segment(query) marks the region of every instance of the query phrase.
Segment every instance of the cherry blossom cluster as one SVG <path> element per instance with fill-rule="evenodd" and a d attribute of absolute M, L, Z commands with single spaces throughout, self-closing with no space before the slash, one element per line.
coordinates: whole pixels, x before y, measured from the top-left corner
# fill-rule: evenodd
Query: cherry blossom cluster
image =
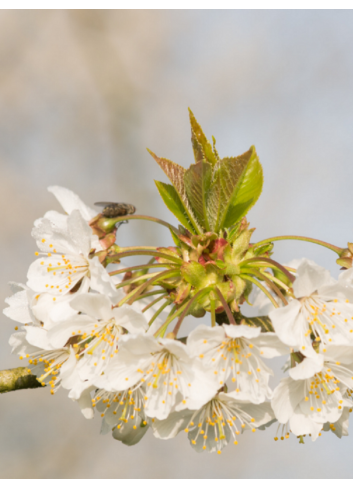
<path fill-rule="evenodd" d="M 10 339 L 13 352 L 28 363 L 28 370 L 43 386 L 48 385 L 52 395 L 61 387 L 68 391 L 68 397 L 77 401 L 84 416 L 90 419 L 96 410 L 102 418 L 102 433 L 112 431 L 113 437 L 128 445 L 136 444 L 150 428 L 157 438 L 168 439 L 183 431 L 187 433 L 192 446 L 198 451 L 220 452 L 229 443 L 238 444 L 240 434 L 247 430 L 256 431 L 277 422 L 283 438 L 292 433 L 300 438 L 309 434 L 314 441 L 325 430 L 331 430 L 340 437 L 347 434 L 349 414 L 352 410 L 353 368 L 353 282 L 352 268 L 343 272 L 337 281 L 323 268 L 304 258 L 290 269 L 295 276 L 290 293 L 280 307 L 275 307 L 269 297 L 260 289 L 254 304 L 269 316 L 273 327 L 272 331 L 265 331 L 244 319 L 211 326 L 200 324 L 185 339 L 166 332 L 155 300 L 151 303 L 140 295 L 131 305 L 125 302 L 124 282 L 116 278 L 116 265 L 111 272 L 100 256 L 104 246 L 92 227 L 96 212 L 88 207 L 72 192 L 60 187 L 50 187 L 49 191 L 53 193 L 63 207 L 65 215 L 51 210 L 35 222 L 32 234 L 38 247 L 35 260 L 29 267 L 26 285 L 12 284 L 15 293 L 9 298 L 4 313 L 20 325 Z M 288 372 L 273 391 L 268 384 L 273 371 L 266 365 L 266 359 L 284 355 Z M 172 318 L 173 309 L 163 308 Z"/>
<path fill-rule="evenodd" d="M 353 242 L 344 249 L 320 240 L 298 236 L 278 236 L 254 242 L 246 215 L 259 198 L 263 187 L 263 170 L 254 146 L 238 157 L 219 157 L 214 137 L 211 144 L 190 110 L 191 139 L 195 162 L 187 169 L 168 159 L 150 153 L 172 184 L 156 182 L 161 198 L 180 223 L 178 227 L 155 217 L 136 214 L 132 204 L 103 203 L 103 210 L 98 213 L 87 206 L 71 191 L 57 186 L 48 188 L 61 204 L 65 213 L 50 211 L 35 222 L 32 234 L 37 246 L 36 259 L 29 267 L 26 284 L 12 284 L 14 294 L 9 298 L 4 313 L 18 324 L 10 340 L 12 351 L 29 364 L 21 370 L 54 393 L 61 387 L 68 391 L 68 397 L 77 402 L 84 416 L 90 420 L 97 410 L 102 419 L 102 433 L 112 431 L 113 437 L 128 445 L 135 445 L 150 428 L 155 437 L 168 440 L 184 430 L 194 450 L 220 453 L 227 444 L 237 445 L 243 432 L 262 430 L 274 423 L 278 426 L 275 440 L 288 438 L 291 432 L 303 444 L 303 437 L 309 435 L 313 441 L 326 430 L 340 437 L 348 434 L 349 415 L 353 407 Z M 325 247 L 338 255 L 336 262 L 343 270 L 336 281 L 324 268 L 306 259 L 283 265 L 272 257 L 275 242 L 288 239 L 305 241 Z M 131 219 L 139 219 L 164 226 L 170 231 L 172 245 L 167 247 L 139 246 L 120 247 L 117 232 L 121 223 Z M 282 356 L 284 377 L 273 390 L 273 373 L 267 361 Z M 180 336 L 181 325 L 189 314 L 201 321 L 188 336 Z M 128 266 L 121 263 L 125 257 L 142 259 L 145 263 Z M 245 303 L 254 305 L 254 316 L 244 316 Z"/>

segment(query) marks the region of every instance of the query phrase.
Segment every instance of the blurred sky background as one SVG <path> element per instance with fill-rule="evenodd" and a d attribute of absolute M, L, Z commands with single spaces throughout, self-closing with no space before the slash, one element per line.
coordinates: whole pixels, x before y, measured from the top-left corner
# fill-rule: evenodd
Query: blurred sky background
<path fill-rule="evenodd" d="M 30 235 L 34 219 L 59 206 L 46 189 L 48 185 L 62 185 L 76 192 L 88 204 L 103 200 L 133 203 L 139 212 L 175 222 L 158 195 L 153 179 L 168 181 L 145 148 L 187 166 L 193 162 L 187 109 L 190 105 L 208 137 L 215 135 L 220 155 L 237 156 L 255 144 L 264 169 L 264 192 L 248 217 L 255 230 L 254 241 L 282 234 L 308 235 L 343 246 L 353 238 L 352 193 L 353 183 L 352 140 L 353 118 L 353 11 L 123 10 L 21 11 L 1 10 L 0 15 L 0 105 L 1 303 L 10 293 L 8 281 L 25 282 L 28 265 L 34 260 L 35 244 Z M 304 446 L 292 435 L 289 440 L 274 442 L 275 429 L 242 435 L 238 447 L 228 446 L 221 456 L 195 453 L 183 433 L 168 442 L 156 440 L 149 432 L 137 446 L 129 448 L 107 436 L 99 435 L 100 418 L 88 422 L 63 390 L 51 397 L 46 389 L 0 394 L 0 477 L 4 478 L 352 478 L 353 436 L 340 440 L 327 432 L 313 444 L 307 436 Z M 283 242 L 276 244 L 274 257 L 283 262 L 306 256 L 339 275 L 334 253 L 310 244 Z M 168 232 L 154 224 L 132 222 L 118 232 L 120 245 L 170 245 Z M 8 339 L 15 325 L 3 315 L 0 333 L 0 369 L 19 366 L 19 360 L 10 354 Z"/>

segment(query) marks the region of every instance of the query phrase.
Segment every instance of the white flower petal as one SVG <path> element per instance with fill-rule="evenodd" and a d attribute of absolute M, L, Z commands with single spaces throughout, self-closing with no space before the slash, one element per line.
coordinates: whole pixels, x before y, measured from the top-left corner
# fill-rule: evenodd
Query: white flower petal
<path fill-rule="evenodd" d="M 265 358 L 272 358 L 283 355 L 289 354 L 290 350 L 288 346 L 283 343 L 278 337 L 277 334 L 268 332 L 270 333 L 261 333 L 258 337 L 253 339 L 252 343 L 258 347 L 261 352 L 261 355 Z"/>
<path fill-rule="evenodd" d="M 257 338 L 260 334 L 261 332 L 261 328 L 259 327 L 251 327 L 247 325 L 235 325 L 237 326 L 224 324 L 225 325 L 222 325 L 228 337 L 233 338 L 239 338 L 241 337 L 249 339 Z"/>
<path fill-rule="evenodd" d="M 323 424 L 315 422 L 307 416 L 299 412 L 295 413 L 291 416 L 290 422 L 290 426 L 291 430 L 296 436 L 307 435 L 311 434 L 312 441 L 314 442 L 322 428 Z"/>
<path fill-rule="evenodd" d="M 163 439 L 170 439 L 176 436 L 178 433 L 186 428 L 191 418 L 194 411 L 187 409 L 178 412 L 174 411 L 164 420 L 155 419 L 152 425 L 153 433 L 156 438 Z"/>
<path fill-rule="evenodd" d="M 91 242 L 92 230 L 85 220 L 83 218 L 79 211 L 75 210 L 68 216 L 68 227 L 67 225 L 69 235 L 72 241 L 75 245 L 77 251 L 85 256 L 89 254 L 91 247 Z"/>
<path fill-rule="evenodd" d="M 148 430 L 148 425 L 144 426 L 139 425 L 134 425 L 132 423 L 123 423 L 121 429 L 114 429 L 112 433 L 113 433 L 113 437 L 128 446 L 132 446 L 138 443 L 146 433 Z M 134 430 L 134 426 L 137 428 Z"/>
<path fill-rule="evenodd" d="M 3 312 L 6 316 L 15 321 L 23 324 L 32 322 L 32 318 L 29 310 L 28 299 L 26 290 L 21 290 L 10 297 L 5 299 L 5 301 L 10 307 L 4 308 Z"/>
<path fill-rule="evenodd" d="M 107 320 L 113 317 L 112 304 L 109 298 L 101 294 L 89 293 L 84 293 L 77 295 L 72 299 L 71 303 L 71 307 L 75 309 L 79 312 L 86 314 L 92 318 L 99 319 Z"/>
<path fill-rule="evenodd" d="M 90 391 L 93 389 L 91 388 L 82 392 L 82 393 L 78 401 L 79 406 L 83 415 L 86 419 L 92 419 L 94 416 L 94 410 L 92 407 L 92 405 Z"/>
<path fill-rule="evenodd" d="M 75 210 L 79 210 L 83 218 L 87 221 L 91 220 L 98 213 L 84 204 L 78 196 L 73 192 L 63 187 L 57 186 L 48 186 L 48 191 L 52 193 L 57 199 L 67 214 L 71 214 Z"/>
<path fill-rule="evenodd" d="M 330 280 L 330 274 L 327 270 L 310 260 L 303 259 L 297 269 L 297 277 L 293 285 L 294 294 L 298 298 L 310 295 Z"/>
<path fill-rule="evenodd" d="M 48 337 L 51 345 L 55 348 L 61 348 L 67 343 L 68 339 L 75 336 L 79 336 L 85 333 L 91 333 L 92 329 L 94 329 L 95 322 L 91 317 L 83 315 L 78 315 L 60 323 L 53 327 L 48 331 Z"/>
<path fill-rule="evenodd" d="M 312 347 L 312 343 L 310 338 L 310 334 L 308 334 L 309 325 L 301 310 L 302 306 L 300 302 L 296 300 L 292 300 L 287 306 L 279 308 L 269 313 L 269 315 L 276 333 L 281 341 L 286 345 L 298 348 L 306 356 L 315 356 L 316 354 Z"/>
<path fill-rule="evenodd" d="M 301 308 L 301 303 L 296 300 L 292 300 L 288 305 L 274 310 L 269 313 L 269 316 L 273 324 L 276 333 L 282 342 L 287 345 L 292 346 L 296 346 L 298 341 L 296 331 L 295 325 L 297 321 L 302 321 L 302 318 L 300 314 Z"/>
<path fill-rule="evenodd" d="M 337 345 L 323 345 L 320 350 L 325 356 L 325 361 L 329 361 L 338 362 L 345 364 L 349 364 L 353 363 L 353 346 Z"/>
<path fill-rule="evenodd" d="M 48 334 L 48 332 L 43 329 L 43 328 L 31 326 L 27 326 L 25 327 L 26 337 L 27 341 L 32 345 L 45 350 L 49 350 L 53 348 L 52 347 L 49 341 Z"/>
<path fill-rule="evenodd" d="M 289 377 L 281 380 L 279 384 L 274 391 L 271 405 L 276 417 L 279 422 L 285 424 L 290 419 L 298 405 L 304 397 L 305 381 L 295 381 Z"/>
<path fill-rule="evenodd" d="M 316 373 L 320 372 L 322 370 L 323 364 L 324 359 L 322 355 L 318 354 L 313 358 L 306 358 L 300 363 L 293 368 L 290 369 L 289 372 L 290 377 L 295 380 L 300 380 L 307 379 L 311 377 Z"/>
<path fill-rule="evenodd" d="M 148 328 L 148 323 L 146 318 L 143 313 L 139 312 L 133 307 L 126 304 L 120 307 L 112 309 L 112 314 L 115 319 L 116 323 L 122 326 L 130 333 L 134 334 L 138 334 L 146 332 Z"/>
<path fill-rule="evenodd" d="M 90 273 L 91 283 L 91 288 L 96 291 L 102 294 L 107 295 L 114 299 L 115 303 L 122 299 L 125 296 L 121 290 L 116 290 L 112 279 L 106 270 L 99 261 L 98 257 L 93 257 L 89 262 Z"/>
<path fill-rule="evenodd" d="M 200 352 L 200 348 L 203 344 L 207 344 L 208 348 L 217 347 L 226 337 L 224 328 L 220 326 L 216 326 L 212 328 L 208 326 L 204 325 L 200 325 L 192 331 L 189 335 L 187 339 L 187 343 L 190 353 L 194 357 L 199 356 Z"/>

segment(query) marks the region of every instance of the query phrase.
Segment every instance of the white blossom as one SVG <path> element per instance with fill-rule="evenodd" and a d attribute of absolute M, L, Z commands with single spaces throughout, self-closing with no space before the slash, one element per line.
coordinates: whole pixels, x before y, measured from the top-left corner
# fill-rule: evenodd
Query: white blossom
<path fill-rule="evenodd" d="M 353 347 L 337 346 L 336 345 L 321 347 L 321 352 L 312 358 L 305 358 L 295 367 L 289 370 L 290 377 L 281 380 L 280 384 L 275 389 L 272 401 L 272 407 L 279 422 L 285 424 L 289 422 L 290 430 L 298 436 L 310 433 L 314 442 L 320 431 L 325 423 L 336 423 L 342 415 L 344 408 L 353 406 L 352 401 L 346 397 L 347 390 L 353 388 Z"/>
<path fill-rule="evenodd" d="M 90 257 L 92 247 L 98 246 L 98 238 L 92 235 L 92 231 L 79 212 L 75 209 L 67 218 L 67 228 L 63 230 L 55 230 L 48 221 L 43 221 L 40 227 L 34 229 L 33 234 L 44 255 L 31 264 L 28 273 L 28 287 L 38 292 L 47 292 L 53 295 L 53 302 L 59 296 L 66 294 L 73 290 L 82 289 L 87 290 L 88 286 L 93 290 L 113 296 L 118 296 L 113 281 L 106 270 L 99 261 L 98 257 Z"/>
<path fill-rule="evenodd" d="M 63 348 L 55 349 L 51 346 L 48 340 L 46 331 L 41 328 L 31 326 L 27 326 L 23 332 L 15 333 L 10 337 L 9 343 L 13 347 L 12 352 L 19 355 L 20 360 L 27 359 L 29 364 L 28 371 L 37 377 L 38 380 L 43 386 L 48 384 L 51 388 L 51 394 L 54 394 L 60 386 L 70 390 L 78 380 L 75 374 L 76 360 L 74 350 L 68 346 Z"/>
<path fill-rule="evenodd" d="M 177 433 L 184 429 L 187 433 L 192 446 L 196 451 L 200 452 L 204 451 L 221 453 L 222 449 L 232 441 L 236 446 L 238 442 L 237 436 L 245 429 L 251 429 L 252 433 L 260 426 L 270 423 L 274 418 L 273 412 L 269 403 L 255 404 L 242 400 L 235 399 L 233 395 L 221 392 L 212 399 L 197 411 L 192 411 L 188 410 L 172 413 L 167 419 L 160 421 L 156 419 L 152 424 L 154 434 L 157 438 L 168 439 L 177 435 Z"/>
<path fill-rule="evenodd" d="M 110 391 L 121 391 L 136 385 L 144 385 L 145 391 L 145 409 L 147 416 L 165 419 L 173 409 L 180 410 L 190 407 L 196 409 L 213 397 L 217 390 L 216 384 L 209 381 L 208 377 L 203 371 L 200 363 L 191 359 L 187 347 L 178 341 L 170 339 L 157 339 L 147 334 L 141 335 L 127 335 L 122 337 L 118 354 L 112 361 L 109 369 L 105 374 L 95 381 L 97 386 Z"/>
<path fill-rule="evenodd" d="M 270 358 L 289 353 L 289 348 L 282 344 L 275 333 L 261 333 L 261 328 L 251 327 L 247 325 L 225 325 L 212 327 L 201 325 L 191 332 L 187 341 L 192 356 L 198 357 L 204 366 L 216 380 L 219 387 L 222 387 L 230 377 L 232 383 L 230 387 L 235 387 L 234 395 L 240 399 L 245 399 L 258 404 L 271 397 L 272 392 L 268 384 L 269 378 L 274 372 L 263 362 L 262 358 Z"/>
<path fill-rule="evenodd" d="M 297 277 L 293 285 L 295 299 L 290 300 L 288 305 L 274 310 L 269 313 L 275 331 L 282 342 L 301 351 L 306 356 L 315 356 L 316 354 L 312 346 L 313 339 L 317 339 L 324 344 L 353 345 L 353 305 L 349 301 L 344 287 L 332 279 L 328 271 L 309 260 L 302 260 L 297 270 Z"/>
<path fill-rule="evenodd" d="M 105 434 L 111 430 L 114 438 L 121 441 L 125 444 L 130 446 L 138 443 L 148 430 L 148 419 L 146 415 L 144 407 L 145 403 L 145 393 L 142 387 L 138 387 L 119 392 L 108 392 L 102 389 L 98 390 L 95 394 L 91 405 L 101 412 L 102 422 L 102 426 L 101 433 Z"/>
<path fill-rule="evenodd" d="M 56 211 L 49 211 L 45 213 L 44 218 L 37 219 L 34 223 L 35 227 L 40 227 L 44 219 L 50 221 L 54 228 L 65 230 L 68 216 L 75 210 L 79 211 L 83 219 L 88 222 L 98 213 L 82 202 L 80 198 L 73 192 L 63 187 L 57 186 L 51 186 L 47 188 L 56 198 L 61 205 L 66 214 L 62 214 Z"/>
<path fill-rule="evenodd" d="M 48 333 L 49 340 L 54 347 L 59 348 L 69 342 L 77 348 L 76 358 L 79 360 L 77 370 L 82 380 L 92 379 L 108 369 L 111 362 L 118 352 L 119 339 L 126 333 L 143 333 L 148 329 L 148 324 L 144 315 L 132 306 L 126 305 L 115 307 L 109 297 L 100 294 L 90 293 L 84 293 L 76 296 L 71 302 L 71 307 L 81 314 L 75 316 L 54 326 Z"/>
<path fill-rule="evenodd" d="M 4 314 L 13 320 L 24 325 L 31 325 L 41 327 L 45 327 L 46 330 L 50 329 L 57 321 L 62 321 L 79 313 L 69 305 L 74 296 L 69 294 L 57 297 L 53 302 L 53 296 L 48 293 L 37 293 L 25 285 L 19 284 L 15 284 L 17 291 L 10 297 L 4 300 L 10 306 L 3 310 Z"/>

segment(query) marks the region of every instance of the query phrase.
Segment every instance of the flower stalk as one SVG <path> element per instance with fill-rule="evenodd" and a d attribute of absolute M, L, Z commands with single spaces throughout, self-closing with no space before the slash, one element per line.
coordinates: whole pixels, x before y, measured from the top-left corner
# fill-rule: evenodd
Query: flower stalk
<path fill-rule="evenodd" d="M 277 241 L 286 240 L 295 240 L 308 242 L 322 246 L 336 253 L 340 256 L 344 249 L 340 247 L 331 244 L 324 241 L 302 236 L 289 235 L 287 236 L 279 236 L 265 239 L 261 241 L 257 242 L 255 246 L 258 247 Z"/>

